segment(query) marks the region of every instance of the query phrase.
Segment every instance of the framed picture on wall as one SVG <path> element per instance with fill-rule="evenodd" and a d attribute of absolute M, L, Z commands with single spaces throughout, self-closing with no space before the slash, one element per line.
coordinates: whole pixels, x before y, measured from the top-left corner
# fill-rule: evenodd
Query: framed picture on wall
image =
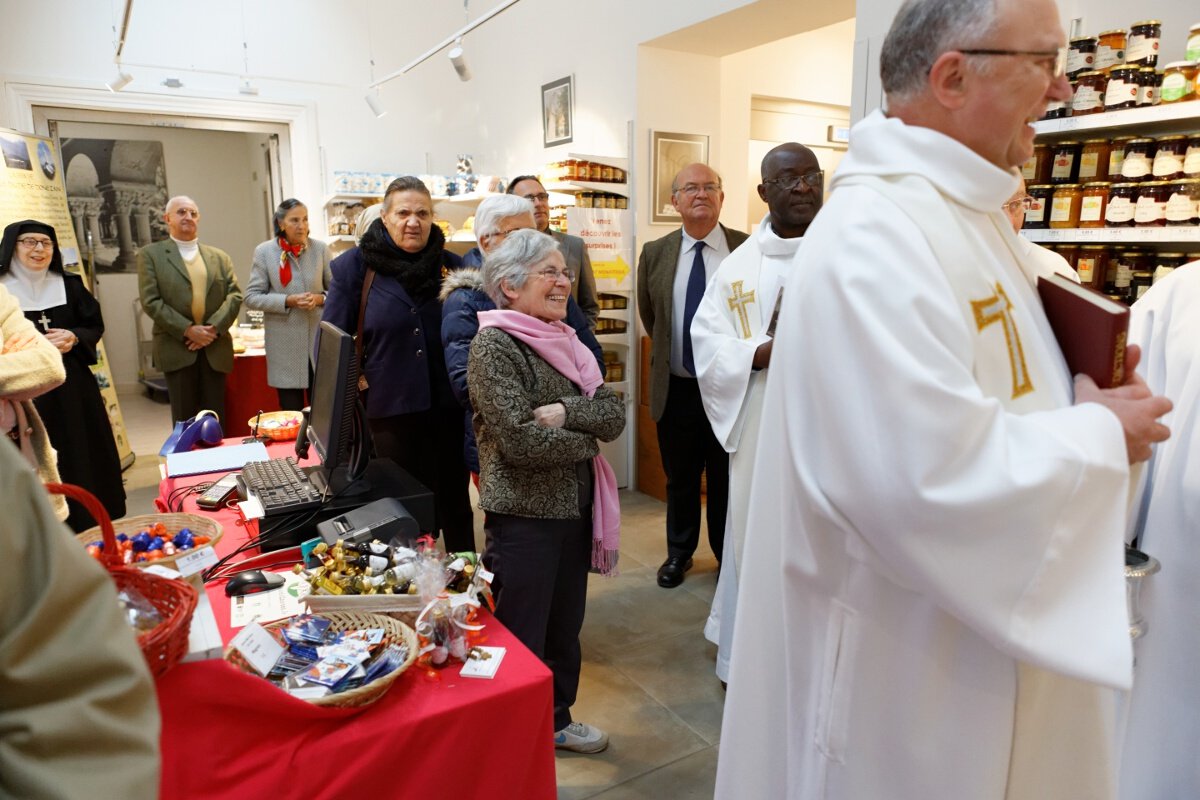
<path fill-rule="evenodd" d="M 574 96 L 572 75 L 543 85 L 541 89 L 544 137 L 544 146 L 549 147 L 569 143 L 573 141 L 573 110 Z"/>
<path fill-rule="evenodd" d="M 651 224 L 680 224 L 681 217 L 672 204 L 671 184 L 675 174 L 691 163 L 708 163 L 709 136 L 705 135 L 651 131 L 652 168 L 651 173 Z"/>

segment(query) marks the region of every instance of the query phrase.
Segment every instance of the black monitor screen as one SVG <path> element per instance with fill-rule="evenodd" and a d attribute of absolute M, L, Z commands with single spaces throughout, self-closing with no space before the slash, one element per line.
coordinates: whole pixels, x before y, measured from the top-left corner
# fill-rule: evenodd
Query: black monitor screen
<path fill-rule="evenodd" d="M 348 462 L 356 445 L 355 438 L 355 410 L 358 398 L 358 369 L 353 337 L 327 321 L 321 321 L 319 330 L 314 382 L 310 400 L 311 409 L 308 431 L 309 441 L 314 445 L 327 474 Z"/>

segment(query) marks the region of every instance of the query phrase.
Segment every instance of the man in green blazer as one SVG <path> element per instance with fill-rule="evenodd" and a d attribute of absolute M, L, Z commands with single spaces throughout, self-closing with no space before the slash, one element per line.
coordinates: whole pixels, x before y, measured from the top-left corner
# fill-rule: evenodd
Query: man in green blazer
<path fill-rule="evenodd" d="M 233 369 L 233 348 L 229 329 L 239 313 L 243 297 L 228 253 L 198 242 L 199 209 L 194 201 L 184 195 L 169 199 L 164 216 L 171 238 L 145 246 L 136 254 L 141 305 L 153 322 L 153 356 L 155 365 L 165 373 L 174 421 L 189 419 L 202 409 L 212 409 L 224 421 L 225 377 Z"/>
<path fill-rule="evenodd" d="M 637 268 L 637 301 L 640 317 L 652 341 L 649 383 L 650 412 L 657 424 L 657 438 L 667 482 L 667 558 L 657 572 L 658 585 L 668 589 L 681 584 L 699 540 L 702 475 L 706 475 L 708 540 L 714 556 L 721 558 L 728 497 L 728 457 L 707 420 L 695 374 L 689 327 L 708 281 L 724 258 L 748 237 L 743 232 L 727 229 L 718 222 L 724 196 L 720 176 L 706 165 L 696 163 L 683 168 L 672 183 L 672 203 L 683 219 L 683 228 L 644 245 Z"/>

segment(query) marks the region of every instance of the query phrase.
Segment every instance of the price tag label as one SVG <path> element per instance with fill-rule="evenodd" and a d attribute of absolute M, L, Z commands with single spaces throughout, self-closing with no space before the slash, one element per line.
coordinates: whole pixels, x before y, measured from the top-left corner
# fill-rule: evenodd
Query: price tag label
<path fill-rule="evenodd" d="M 494 574 L 481 565 L 477 566 L 476 574 L 484 581 L 490 584 L 494 581 Z"/>
<path fill-rule="evenodd" d="M 246 626 L 231 640 L 230 645 L 241 652 L 253 669 L 262 675 L 266 675 L 274 665 L 284 651 L 284 647 L 280 644 L 259 624 L 252 622 Z"/>
<path fill-rule="evenodd" d="M 144 569 L 145 572 L 169 579 L 179 579 L 183 577 L 180 572 L 160 564 L 153 564 Z"/>
<path fill-rule="evenodd" d="M 197 573 L 217 563 L 218 558 L 213 547 L 206 546 L 197 549 L 177 559 L 176 568 L 182 576 L 187 577 Z"/>

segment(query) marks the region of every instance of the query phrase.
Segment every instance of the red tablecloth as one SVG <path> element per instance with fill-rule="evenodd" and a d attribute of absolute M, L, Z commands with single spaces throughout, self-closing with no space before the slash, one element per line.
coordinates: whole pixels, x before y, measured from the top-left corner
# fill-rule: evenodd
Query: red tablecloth
<path fill-rule="evenodd" d="M 456 665 L 431 675 L 414 664 L 376 703 L 361 709 L 325 709 L 294 698 L 262 680 L 218 660 L 179 664 L 156 682 L 162 717 L 162 798 L 257 798 L 315 800 L 355 797 L 386 798 L 555 798 L 551 672 L 493 617 L 486 615 L 486 645 L 506 647 L 505 658 L 494 680 L 462 678 Z M 223 556 L 247 540 L 246 528 L 236 525 L 236 511 L 224 510 L 213 515 L 223 524 L 224 536 L 215 549 Z M 219 582 L 207 590 L 222 636 L 229 640 L 229 603 Z M 160 500 L 175 487 L 214 479 L 211 475 L 162 481 Z M 290 442 L 270 446 L 272 456 L 284 455 Z M 183 510 L 198 514 L 193 495 L 188 495 Z"/>
<path fill-rule="evenodd" d="M 278 393 L 267 384 L 267 360 L 265 355 L 235 355 L 233 371 L 227 376 L 225 392 L 226 418 L 221 420 L 224 433 L 230 437 L 247 437 L 251 431 L 247 422 L 260 411 L 271 411 L 279 409 Z"/>

